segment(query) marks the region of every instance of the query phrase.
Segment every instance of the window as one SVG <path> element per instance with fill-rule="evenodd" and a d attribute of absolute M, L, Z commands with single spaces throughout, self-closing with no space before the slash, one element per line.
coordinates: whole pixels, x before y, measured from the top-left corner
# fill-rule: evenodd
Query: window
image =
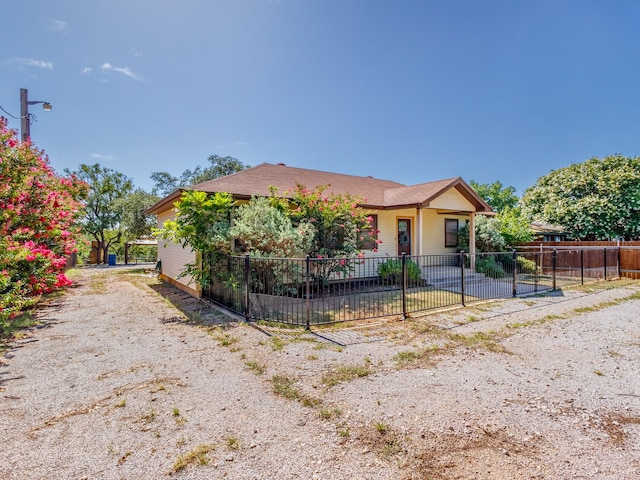
<path fill-rule="evenodd" d="M 377 248 L 377 244 L 376 241 L 378 237 L 378 215 L 370 215 L 372 219 L 370 223 L 370 228 L 362 231 L 361 233 L 364 238 L 364 240 L 360 242 L 360 248 L 364 250 L 371 250 Z"/>
<path fill-rule="evenodd" d="M 445 219 L 445 247 L 458 247 L 458 239 L 459 219 Z"/>

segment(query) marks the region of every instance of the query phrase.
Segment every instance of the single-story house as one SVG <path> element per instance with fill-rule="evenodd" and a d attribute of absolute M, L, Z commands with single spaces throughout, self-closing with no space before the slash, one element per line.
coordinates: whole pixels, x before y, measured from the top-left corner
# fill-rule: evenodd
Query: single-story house
<path fill-rule="evenodd" d="M 292 167 L 281 164 L 263 164 L 226 176 L 191 186 L 187 189 L 210 193 L 227 192 L 237 201 L 247 201 L 253 196 L 270 196 L 270 187 L 277 187 L 280 194 L 294 189 L 298 183 L 310 188 L 328 185 L 325 194 L 348 194 L 362 196 L 365 200 L 361 206 L 373 212 L 374 226 L 379 230 L 378 239 L 382 241 L 377 247 L 377 251 L 365 251 L 365 256 L 396 256 L 404 253 L 412 255 L 437 255 L 457 252 L 457 231 L 468 222 L 471 228 L 470 253 L 475 253 L 475 241 L 474 230 L 476 214 L 493 215 L 491 208 L 472 188 L 459 177 L 407 186 L 393 181 Z M 158 256 L 162 266 L 161 278 L 196 296 L 200 296 L 199 287 L 187 278 L 178 278 L 185 264 L 192 262 L 196 259 L 196 253 L 169 242 L 160 242 Z M 175 219 L 174 203 L 180 199 L 183 190 L 177 190 L 147 210 L 147 213 L 157 215 L 159 227 L 167 220 Z"/>
<path fill-rule="evenodd" d="M 553 225 L 540 221 L 535 221 L 530 224 L 530 227 L 533 233 L 534 237 L 532 241 L 555 242 L 559 242 L 566 241 L 567 234 L 562 226 Z"/>

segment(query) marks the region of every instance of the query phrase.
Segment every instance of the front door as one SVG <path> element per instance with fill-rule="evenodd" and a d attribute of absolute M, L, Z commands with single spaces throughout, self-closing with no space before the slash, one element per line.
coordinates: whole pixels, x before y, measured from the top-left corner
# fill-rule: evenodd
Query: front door
<path fill-rule="evenodd" d="M 398 255 L 400 256 L 404 253 L 410 256 L 411 252 L 411 219 L 398 219 L 398 233 L 397 237 L 398 249 Z"/>

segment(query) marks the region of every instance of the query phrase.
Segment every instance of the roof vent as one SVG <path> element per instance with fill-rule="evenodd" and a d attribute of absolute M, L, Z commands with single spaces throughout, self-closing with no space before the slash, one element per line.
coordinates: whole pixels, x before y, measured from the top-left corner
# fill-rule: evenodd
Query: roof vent
<path fill-rule="evenodd" d="M 285 166 L 286 166 L 286 164 L 281 162 L 276 165 Z"/>

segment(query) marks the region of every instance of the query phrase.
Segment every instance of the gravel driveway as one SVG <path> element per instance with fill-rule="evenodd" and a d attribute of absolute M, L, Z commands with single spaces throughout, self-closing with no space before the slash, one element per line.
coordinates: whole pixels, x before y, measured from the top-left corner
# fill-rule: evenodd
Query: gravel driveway
<path fill-rule="evenodd" d="M 637 283 L 605 284 L 544 296 L 515 299 L 406 320 L 390 319 L 307 332 L 268 325 L 252 327 L 229 317 L 140 271 L 116 267 L 79 269 L 76 287 L 37 311 L 42 324 L 11 345 L 0 362 L 0 478 L 5 479 L 507 479 L 640 479 L 640 289 Z"/>

